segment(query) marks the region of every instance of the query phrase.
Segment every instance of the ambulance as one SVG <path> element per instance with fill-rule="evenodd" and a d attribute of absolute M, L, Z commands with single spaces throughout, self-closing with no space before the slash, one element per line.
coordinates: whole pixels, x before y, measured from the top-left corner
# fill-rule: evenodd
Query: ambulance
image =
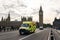
<path fill-rule="evenodd" d="M 24 21 L 19 29 L 19 34 L 21 35 L 29 33 L 34 33 L 36 29 L 36 23 L 31 21 Z"/>

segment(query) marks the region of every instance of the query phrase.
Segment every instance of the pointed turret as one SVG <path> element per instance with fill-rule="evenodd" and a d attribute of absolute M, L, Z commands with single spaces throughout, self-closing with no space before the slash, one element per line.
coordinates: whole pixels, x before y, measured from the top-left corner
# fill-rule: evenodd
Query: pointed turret
<path fill-rule="evenodd" d="M 39 12 L 43 12 L 42 7 L 41 5 L 40 8 Z"/>
<path fill-rule="evenodd" d="M 10 20 L 10 12 L 9 12 L 8 16 L 7 20 L 8 19 L 9 22 Z"/>
<path fill-rule="evenodd" d="M 1 22 L 2 21 L 4 21 L 2 16 Z"/>

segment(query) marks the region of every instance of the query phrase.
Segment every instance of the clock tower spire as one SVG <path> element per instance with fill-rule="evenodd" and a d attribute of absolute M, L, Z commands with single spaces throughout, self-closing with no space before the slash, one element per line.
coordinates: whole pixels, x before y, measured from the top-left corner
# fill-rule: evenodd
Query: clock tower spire
<path fill-rule="evenodd" d="M 40 6 L 39 15 L 39 26 L 43 26 L 43 13 L 42 6 Z"/>

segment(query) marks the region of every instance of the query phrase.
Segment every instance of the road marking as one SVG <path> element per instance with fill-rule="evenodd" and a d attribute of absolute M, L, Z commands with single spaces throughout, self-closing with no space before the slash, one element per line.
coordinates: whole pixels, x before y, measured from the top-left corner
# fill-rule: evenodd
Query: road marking
<path fill-rule="evenodd" d="M 48 40 L 50 40 L 50 33 L 51 33 L 50 31 L 48 38 Z"/>
<path fill-rule="evenodd" d="M 31 34 L 27 36 L 20 39 L 18 40 L 22 40 L 26 38 L 31 36 L 32 35 L 34 34 Z"/>
<path fill-rule="evenodd" d="M 31 36 L 42 31 L 44 30 L 42 30 L 40 31 L 39 31 L 35 33 L 31 34 L 20 39 L 18 40 L 22 40 Z"/>
<path fill-rule="evenodd" d="M 55 40 L 55 36 L 54 39 Z"/>
<path fill-rule="evenodd" d="M 51 40 L 51 36 L 53 36 L 54 39 L 52 40 L 55 40 L 54 33 L 53 35 L 50 35 L 51 31 L 49 34 L 48 40 Z"/>

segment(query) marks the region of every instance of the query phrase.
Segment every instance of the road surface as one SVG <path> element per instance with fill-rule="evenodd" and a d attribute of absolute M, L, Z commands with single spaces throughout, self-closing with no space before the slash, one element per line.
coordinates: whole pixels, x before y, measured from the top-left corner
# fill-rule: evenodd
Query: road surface
<path fill-rule="evenodd" d="M 50 30 L 44 30 L 44 31 L 36 33 L 28 37 L 23 39 L 24 40 L 48 40 Z M 20 40 L 21 40 L 21 39 L 20 38 Z"/>
<path fill-rule="evenodd" d="M 37 29 L 35 33 L 28 35 L 19 35 L 18 29 L 17 31 L 5 32 L 0 33 L 0 40 L 49 40 L 51 31 L 51 29 L 49 28 L 42 30 Z M 60 32 L 57 30 L 53 29 L 53 32 L 55 40 L 60 40 Z"/>
<path fill-rule="evenodd" d="M 60 40 L 60 30 L 54 30 L 56 29 L 53 30 L 54 38 L 56 40 Z"/>

